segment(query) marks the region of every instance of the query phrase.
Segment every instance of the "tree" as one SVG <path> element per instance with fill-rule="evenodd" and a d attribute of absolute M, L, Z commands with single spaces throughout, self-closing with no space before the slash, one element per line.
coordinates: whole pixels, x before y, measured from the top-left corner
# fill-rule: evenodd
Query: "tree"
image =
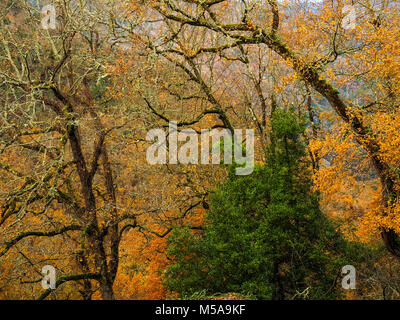
<path fill-rule="evenodd" d="M 379 230 L 388 251 L 400 259 L 400 242 L 397 235 L 398 188 L 398 165 L 389 159 L 383 155 L 387 147 L 387 140 L 384 131 L 374 129 L 376 123 L 388 117 L 396 117 L 396 107 L 399 101 L 398 86 L 400 75 L 398 64 L 398 50 L 399 42 L 396 36 L 398 32 L 398 1 L 384 1 L 376 2 L 365 0 L 353 1 L 341 0 L 316 3 L 284 1 L 280 4 L 277 0 L 259 1 L 216 1 L 192 2 L 167 0 L 155 2 L 154 7 L 167 21 L 176 24 L 176 31 L 170 38 L 176 40 L 184 27 L 208 30 L 216 42 L 198 45 L 183 55 L 193 59 L 204 59 L 208 56 L 218 53 L 222 55 L 235 49 L 259 46 L 279 57 L 281 62 L 292 70 L 290 77 L 300 80 L 297 85 L 324 99 L 329 104 L 340 119 L 342 126 L 347 129 L 362 150 L 378 176 L 382 187 L 379 207 L 367 218 L 374 221 L 375 231 Z M 343 19 L 342 8 L 347 4 L 357 6 L 358 13 L 355 29 L 349 31 L 343 28 Z M 229 60 L 239 59 L 239 55 L 235 54 Z M 292 13 L 296 11 L 296 19 Z"/>
<path fill-rule="evenodd" d="M 305 146 L 301 139 L 305 126 L 291 111 L 276 110 L 271 121 L 270 143 L 267 149 L 267 156 L 265 164 L 258 167 L 252 175 L 244 177 L 235 176 L 233 169 L 226 182 L 211 195 L 211 208 L 207 215 L 204 232 L 194 234 L 187 229 L 177 229 L 169 239 L 170 254 L 174 257 L 174 263 L 168 268 L 166 281 L 168 288 L 183 294 L 188 294 L 205 289 L 211 293 L 239 292 L 245 294 L 251 294 L 261 298 L 284 299 L 299 297 L 301 293 L 312 299 L 333 298 L 338 295 L 336 280 L 342 266 L 346 264 L 356 264 L 357 260 L 352 254 L 354 248 L 336 231 L 334 226 L 319 209 L 318 196 L 311 191 L 311 179 L 310 164 L 306 159 Z"/>
<path fill-rule="evenodd" d="M 106 64 L 112 50 L 110 46 L 115 39 L 104 26 L 107 21 L 112 21 L 112 12 L 116 7 L 113 2 L 95 4 L 91 1 L 53 3 L 57 13 L 57 29 L 42 29 L 40 23 L 40 9 L 25 1 L 16 1 L 1 5 L 2 14 L 15 11 L 11 17 L 18 15 L 21 20 L 13 23 L 1 19 L 0 72 L 1 109 L 0 160 L 2 197 L 0 226 L 2 230 L 2 244 L 0 255 L 2 262 L 20 265 L 18 271 L 22 273 L 27 262 L 30 270 L 26 275 L 32 277 L 40 273 L 42 261 L 57 261 L 57 268 L 62 274 L 58 279 L 57 285 L 75 280 L 80 284 L 79 291 L 83 299 L 90 299 L 95 291 L 99 289 L 102 299 L 115 299 L 113 287 L 119 264 L 119 245 L 124 232 L 137 226 L 135 213 L 118 210 L 117 201 L 116 174 L 111 151 L 111 132 L 124 125 L 123 121 L 110 122 L 107 116 L 118 111 L 110 102 L 96 97 L 106 82 Z M 39 298 L 45 298 L 51 293 L 48 289 Z"/>
<path fill-rule="evenodd" d="M 131 291 L 138 297 L 160 297 L 165 293 L 155 269 L 164 263 L 164 254 L 155 250 L 160 248 L 173 223 L 186 216 L 199 206 L 204 195 L 200 191 L 193 196 L 186 191 L 176 195 L 180 202 L 175 203 L 169 194 L 175 192 L 175 187 L 187 183 L 177 174 L 159 176 L 168 169 L 152 168 L 146 163 L 145 140 L 146 130 L 139 118 L 135 101 L 122 100 L 119 92 L 114 91 L 118 81 L 112 82 L 112 68 L 127 49 L 118 47 L 127 26 L 135 30 L 139 20 L 138 7 L 125 7 L 118 1 L 50 1 L 57 13 L 55 30 L 41 28 L 40 2 L 31 3 L 21 0 L 0 4 L 0 67 L 0 230 L 0 261 L 3 272 L 0 277 L 1 295 L 6 298 L 53 298 L 93 299 L 133 298 L 124 294 Z M 52 264 L 57 270 L 57 290 L 40 292 L 41 270 L 44 264 Z M 133 65 L 139 69 L 142 61 L 132 59 L 129 66 L 124 59 L 124 69 Z M 148 260 L 158 256 L 160 261 L 148 266 Z M 138 284 L 143 273 L 147 280 L 146 285 Z M 130 49 L 135 50 L 135 43 L 131 43 Z M 136 288 L 143 289 L 136 295 Z M 143 258 L 143 250 L 149 253 Z M 125 76 L 125 82 L 132 80 Z M 170 183 L 173 177 L 177 183 Z M 125 22 L 128 15 L 130 24 Z"/>
<path fill-rule="evenodd" d="M 399 0 L 264 1 L 252 0 L 164 0 L 160 1 L 118 0 L 64 0 L 5 0 L 0 5 L 0 268 L 0 298 L 32 298 L 40 295 L 41 266 L 46 263 L 54 264 L 59 278 L 59 288 L 50 295 L 54 298 L 110 298 L 163 297 L 166 293 L 157 270 L 169 264 L 164 250 L 166 238 L 174 225 L 187 225 L 192 231 L 200 228 L 204 208 L 208 207 L 208 190 L 226 177 L 225 166 L 166 165 L 152 166 L 146 162 L 146 132 L 150 129 L 168 126 L 168 120 L 177 120 L 178 129 L 252 128 L 256 130 L 255 161 L 265 161 L 269 117 L 279 105 L 295 105 L 298 115 L 307 114 L 311 126 L 304 134 L 314 171 L 314 189 L 321 191 L 321 207 L 330 217 L 347 218 L 346 236 L 353 235 L 353 228 L 367 240 L 381 233 L 389 251 L 399 258 L 400 169 L 399 136 L 400 73 L 398 55 L 400 48 Z M 53 4 L 56 8 L 56 29 L 41 29 L 40 4 Z M 358 11 L 355 30 L 344 29 L 342 6 L 352 4 Z"/>

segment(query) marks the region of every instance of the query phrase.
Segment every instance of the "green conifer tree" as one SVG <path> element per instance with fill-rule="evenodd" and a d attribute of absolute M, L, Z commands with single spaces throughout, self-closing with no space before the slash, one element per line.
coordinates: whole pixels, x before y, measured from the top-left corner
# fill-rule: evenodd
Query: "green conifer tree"
<path fill-rule="evenodd" d="M 203 232 L 194 233 L 188 228 L 177 228 L 169 238 L 169 252 L 174 258 L 174 262 L 166 272 L 166 284 L 169 289 L 186 295 L 206 289 L 209 294 L 235 292 L 266 299 L 290 299 L 294 298 L 323 299 L 337 298 L 340 291 L 340 277 L 341 267 L 347 264 L 356 264 L 357 259 L 352 253 L 357 251 L 353 245 L 344 240 L 330 220 L 321 212 L 318 202 L 318 195 L 311 191 L 312 184 L 310 168 L 310 164 L 307 159 L 305 145 L 301 138 L 306 125 L 291 111 L 276 110 L 271 120 L 270 141 L 267 151 L 267 158 L 264 165 L 256 167 L 252 175 L 246 176 L 236 176 L 233 167 L 226 182 L 211 195 L 210 206 Z"/>

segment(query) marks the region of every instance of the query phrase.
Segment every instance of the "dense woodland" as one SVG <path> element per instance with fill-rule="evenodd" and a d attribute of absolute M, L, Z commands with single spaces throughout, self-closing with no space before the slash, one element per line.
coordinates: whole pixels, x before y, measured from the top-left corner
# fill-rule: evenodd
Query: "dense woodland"
<path fill-rule="evenodd" d="M 400 4 L 399 0 L 77 0 L 2 0 L 0 4 L 0 299 L 282 299 L 400 299 Z M 170 121 L 177 121 L 177 131 L 215 129 L 255 129 L 254 171 L 246 177 L 234 174 L 238 163 L 198 164 L 149 164 L 145 155 L 152 142 L 146 138 L 150 129 L 168 129 Z M 41 285 L 43 265 L 56 267 L 57 289 L 43 289 Z M 356 289 L 343 290 L 341 269 L 347 264 L 356 267 Z M 44 4 L 55 7 L 55 27 L 43 28 Z M 348 4 L 355 10 L 354 26 L 347 28 Z M 219 141 L 221 153 L 228 146 Z"/>

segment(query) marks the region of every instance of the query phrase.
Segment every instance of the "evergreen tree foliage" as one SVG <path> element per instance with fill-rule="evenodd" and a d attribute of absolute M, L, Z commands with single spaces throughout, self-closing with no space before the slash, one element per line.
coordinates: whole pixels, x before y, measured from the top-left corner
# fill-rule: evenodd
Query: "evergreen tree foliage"
<path fill-rule="evenodd" d="M 270 140 L 265 164 L 255 168 L 253 174 L 246 176 L 236 176 L 233 167 L 228 176 L 227 181 L 211 194 L 210 205 L 203 231 L 195 233 L 188 228 L 177 228 L 169 238 L 169 254 L 174 257 L 174 262 L 166 272 L 166 283 L 168 288 L 183 295 L 189 295 L 205 289 L 209 294 L 232 292 L 240 293 L 264 299 L 290 299 L 294 298 L 323 299 L 337 298 L 340 292 L 341 267 L 347 264 L 356 264 L 359 260 L 354 253 L 362 254 L 362 250 L 347 242 L 337 230 L 336 226 L 321 212 L 318 202 L 318 195 L 311 191 L 312 184 L 310 166 L 307 160 L 305 145 L 301 138 L 305 128 L 305 121 L 300 121 L 292 111 L 276 110 L 271 121 Z"/>

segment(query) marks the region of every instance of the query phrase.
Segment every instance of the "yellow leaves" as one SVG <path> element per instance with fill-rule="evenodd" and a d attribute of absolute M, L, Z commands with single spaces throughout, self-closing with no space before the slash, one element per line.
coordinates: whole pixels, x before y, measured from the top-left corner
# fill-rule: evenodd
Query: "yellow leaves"
<path fill-rule="evenodd" d="M 319 171 L 314 175 L 315 188 L 321 192 L 322 198 L 321 206 L 333 218 L 349 219 L 350 226 L 356 226 L 356 233 L 349 238 L 356 237 L 360 240 L 367 242 L 376 236 L 381 228 L 393 229 L 400 233 L 400 203 L 396 202 L 387 208 L 382 206 L 381 191 L 377 186 L 380 181 L 374 180 L 363 182 L 356 179 L 359 174 L 372 166 L 367 162 L 359 161 L 363 158 L 354 140 L 353 136 L 348 134 L 346 129 L 342 128 L 338 130 L 334 129 L 331 134 L 326 134 L 323 139 L 311 141 L 310 151 L 321 158 L 334 155 L 330 164 L 321 159 Z M 379 157 L 392 168 L 396 168 L 400 162 L 400 117 L 392 113 L 377 112 L 370 118 L 364 120 L 371 125 L 371 131 L 377 133 L 373 136 L 379 144 Z M 396 178 L 393 171 L 392 177 Z M 398 183 L 394 188 L 399 188 Z M 357 162 L 358 166 L 354 167 Z"/>
<path fill-rule="evenodd" d="M 135 233 L 130 235 L 129 239 L 130 247 L 126 243 L 122 246 L 128 255 L 128 260 L 122 259 L 114 287 L 119 299 L 165 299 L 167 291 L 163 285 L 163 275 L 158 271 L 165 269 L 169 262 L 166 257 L 166 238 L 155 237 L 147 240 L 142 234 Z M 135 268 L 129 267 L 133 260 Z"/>
<path fill-rule="evenodd" d="M 393 167 L 397 167 L 400 162 L 400 115 L 394 113 L 376 112 L 371 119 L 371 127 L 373 131 L 378 133 L 376 136 L 379 146 L 379 156 L 382 160 L 388 164 Z"/>
<path fill-rule="evenodd" d="M 376 209 L 379 202 L 375 199 L 380 196 L 380 189 L 376 187 L 380 182 L 376 180 L 371 180 L 363 181 L 359 179 L 360 174 L 366 174 L 371 167 L 370 163 L 366 161 L 361 150 L 346 127 L 336 126 L 333 127 L 331 132 L 323 135 L 321 139 L 315 139 L 310 142 L 310 150 L 314 156 L 320 158 L 319 169 L 314 175 L 314 188 L 320 192 L 321 196 L 321 207 L 331 218 L 340 220 L 345 222 L 342 227 L 349 239 L 354 239 L 361 236 L 366 242 L 367 235 L 375 234 L 372 230 L 376 231 L 379 224 L 376 219 L 374 220 L 369 219 L 372 211 Z M 362 229 L 359 234 L 353 234 L 354 227 L 360 225 L 363 220 L 366 214 L 366 219 Z M 329 113 L 321 114 L 321 118 L 328 119 L 335 123 L 338 123 L 336 118 Z"/>
<path fill-rule="evenodd" d="M 256 31 L 257 29 L 257 27 L 249 20 L 247 20 L 246 23 L 250 30 L 252 30 Z"/>
<path fill-rule="evenodd" d="M 400 233 L 400 200 L 397 200 L 393 203 L 386 207 L 382 205 L 383 203 L 382 199 L 379 193 L 372 201 L 372 205 L 370 210 L 365 213 L 363 217 L 359 218 L 359 225 L 357 233 L 361 240 L 366 241 L 370 240 L 372 236 L 377 235 L 382 228 L 389 229 L 393 229 L 396 233 Z"/>

